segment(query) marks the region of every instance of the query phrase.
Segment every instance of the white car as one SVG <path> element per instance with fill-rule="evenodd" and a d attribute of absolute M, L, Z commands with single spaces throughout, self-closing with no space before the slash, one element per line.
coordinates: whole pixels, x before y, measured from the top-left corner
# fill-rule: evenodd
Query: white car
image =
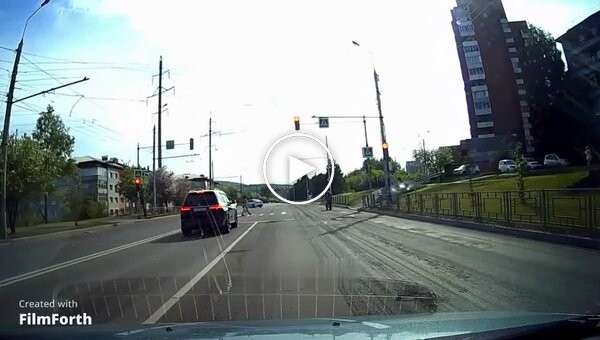
<path fill-rule="evenodd" d="M 503 159 L 505 160 L 500 160 L 498 166 L 498 171 L 502 173 L 516 171 L 517 167 L 516 161 L 508 159 Z"/>
<path fill-rule="evenodd" d="M 525 159 L 527 163 L 527 168 L 530 169 L 537 169 L 542 167 L 543 165 L 538 161 L 531 157 L 525 157 Z"/>
<path fill-rule="evenodd" d="M 544 166 L 549 167 L 553 167 L 568 166 L 569 164 L 568 160 L 560 158 L 557 154 L 547 154 L 544 159 Z"/>
<path fill-rule="evenodd" d="M 470 164 L 464 164 L 453 170 L 453 175 L 457 176 L 466 175 L 477 175 L 481 172 L 478 165 Z"/>
<path fill-rule="evenodd" d="M 255 208 L 257 207 L 262 208 L 263 204 L 264 204 L 263 201 L 262 201 L 258 199 L 252 199 L 248 200 L 248 207 L 251 208 Z"/>

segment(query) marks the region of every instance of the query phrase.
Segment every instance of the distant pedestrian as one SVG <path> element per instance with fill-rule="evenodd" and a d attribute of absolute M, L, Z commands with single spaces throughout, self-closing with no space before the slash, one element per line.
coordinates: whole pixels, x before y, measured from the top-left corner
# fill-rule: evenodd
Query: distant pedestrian
<path fill-rule="evenodd" d="M 325 194 L 325 200 L 326 210 L 332 210 L 332 196 L 331 192 L 327 191 Z"/>
<path fill-rule="evenodd" d="M 585 153 L 586 161 L 588 166 L 590 166 L 592 163 L 592 152 L 590 146 L 586 146 Z"/>
<path fill-rule="evenodd" d="M 244 195 L 242 199 L 242 207 L 243 209 L 242 214 L 243 217 L 246 212 L 249 214 L 247 215 L 252 215 L 249 210 L 248 205 L 248 200 L 247 196 Z"/>

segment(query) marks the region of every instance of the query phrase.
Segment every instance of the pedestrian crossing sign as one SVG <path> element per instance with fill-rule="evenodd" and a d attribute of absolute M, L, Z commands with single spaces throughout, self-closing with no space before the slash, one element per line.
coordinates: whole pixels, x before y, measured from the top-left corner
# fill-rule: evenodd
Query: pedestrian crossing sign
<path fill-rule="evenodd" d="M 319 127 L 322 128 L 328 128 L 329 126 L 329 118 L 327 117 L 319 117 Z"/>

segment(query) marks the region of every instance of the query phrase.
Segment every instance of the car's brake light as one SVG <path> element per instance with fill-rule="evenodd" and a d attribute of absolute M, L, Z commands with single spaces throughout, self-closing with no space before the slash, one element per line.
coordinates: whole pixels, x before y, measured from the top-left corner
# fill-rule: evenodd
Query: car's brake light
<path fill-rule="evenodd" d="M 209 209 L 212 210 L 222 210 L 222 207 L 218 204 L 213 205 L 209 206 Z"/>
<path fill-rule="evenodd" d="M 191 211 L 191 207 L 186 206 L 182 206 L 180 209 L 180 212 L 187 212 Z"/>

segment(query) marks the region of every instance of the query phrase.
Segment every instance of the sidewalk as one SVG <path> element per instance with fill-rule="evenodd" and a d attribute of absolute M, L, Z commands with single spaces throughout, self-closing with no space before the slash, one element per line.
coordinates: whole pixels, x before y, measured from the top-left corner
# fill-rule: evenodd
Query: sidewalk
<path fill-rule="evenodd" d="M 137 215 L 126 215 L 105 217 L 78 221 L 76 227 L 74 221 L 66 221 L 20 227 L 17 227 L 15 234 L 9 235 L 10 239 L 48 234 L 59 232 L 84 229 L 92 227 L 111 225 L 115 226 L 125 224 L 133 223 L 136 221 L 177 214 L 177 211 L 171 213 L 144 217 L 143 215 L 139 219 Z"/>

